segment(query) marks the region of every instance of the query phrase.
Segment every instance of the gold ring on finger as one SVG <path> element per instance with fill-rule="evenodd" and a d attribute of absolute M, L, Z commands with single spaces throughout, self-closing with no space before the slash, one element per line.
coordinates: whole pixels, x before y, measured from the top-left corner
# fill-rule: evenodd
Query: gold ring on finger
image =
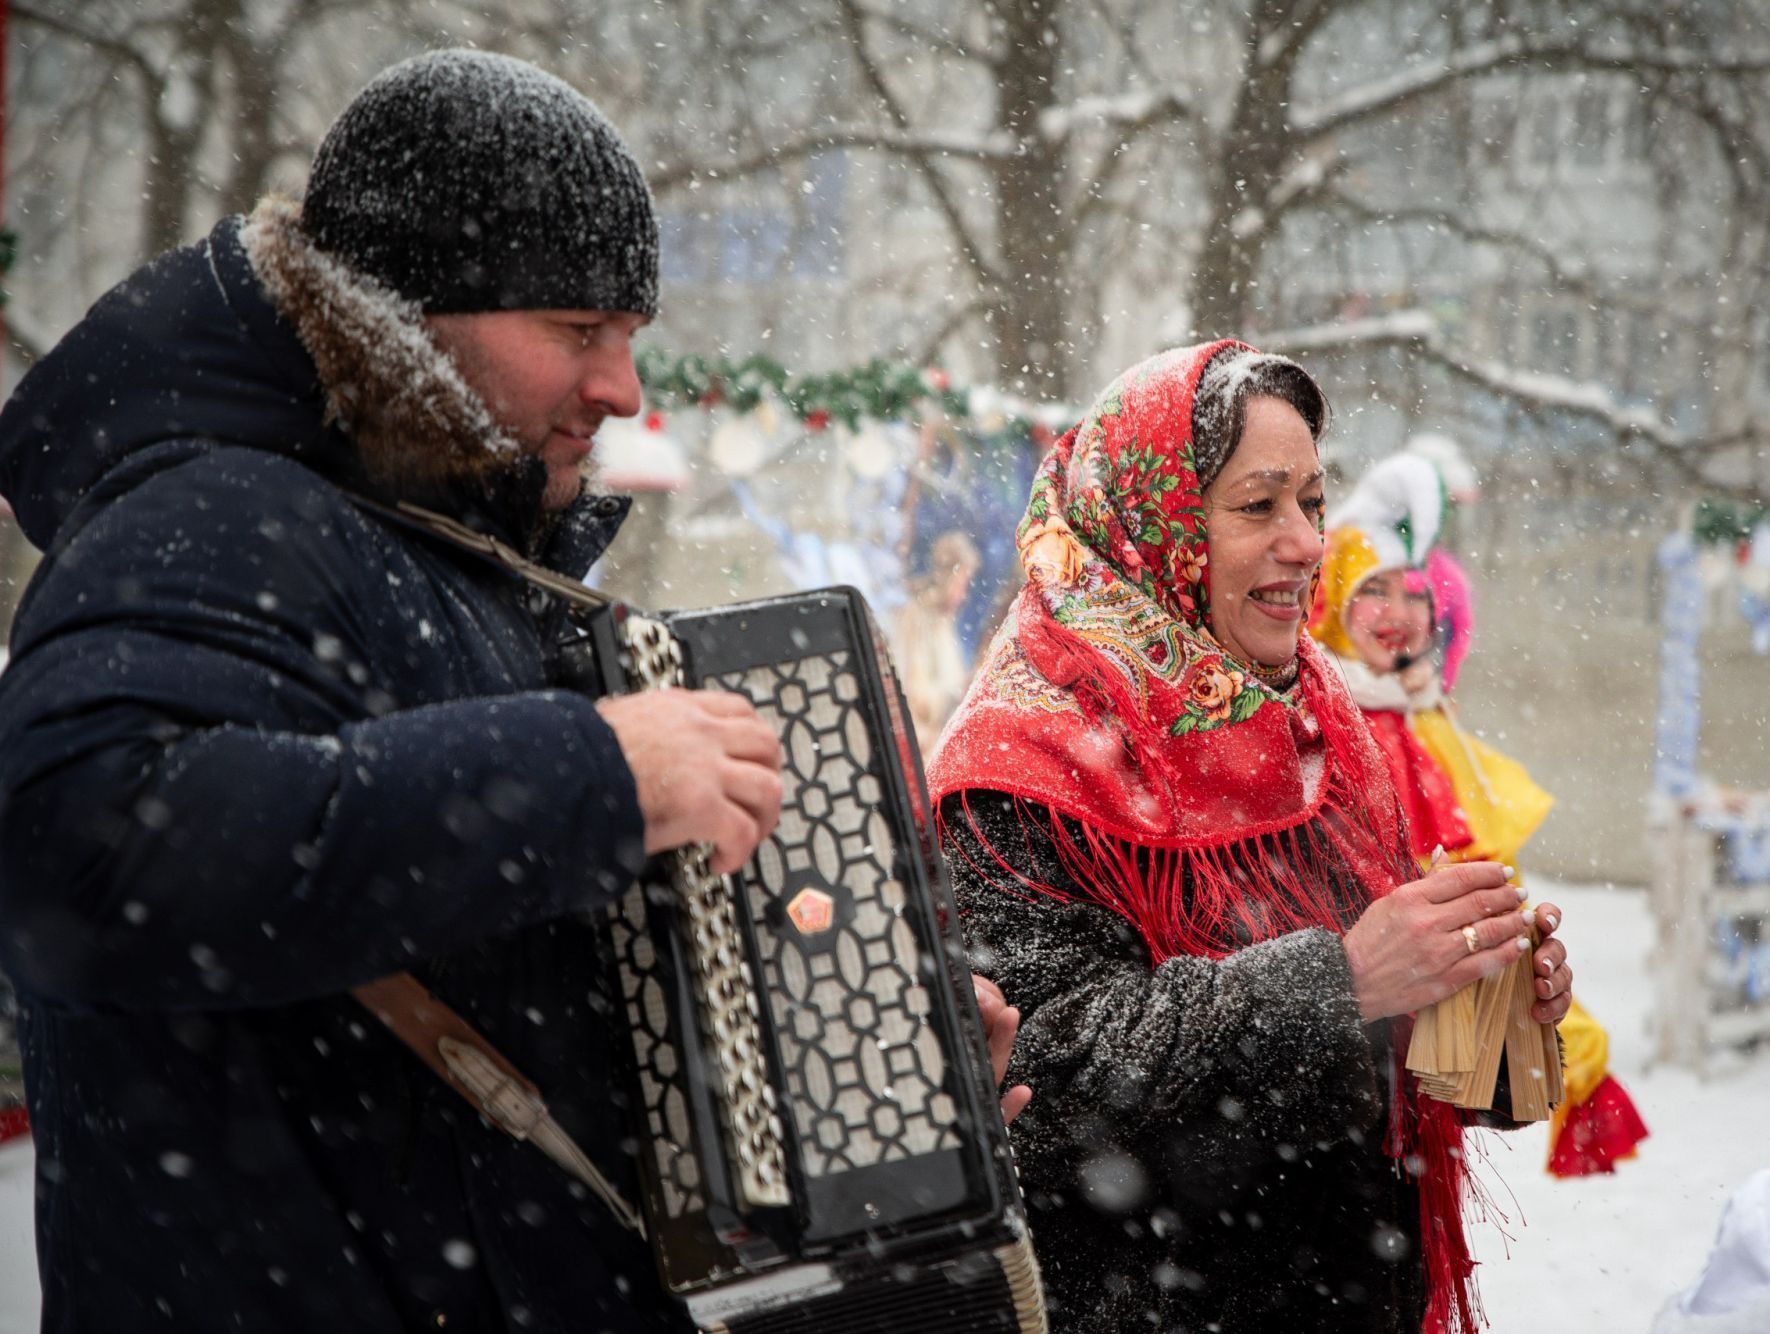
<path fill-rule="evenodd" d="M 1467 924 L 1460 930 L 1465 941 L 1468 951 L 1472 955 L 1478 952 L 1479 948 L 1476 929 L 1473 924 Z"/>

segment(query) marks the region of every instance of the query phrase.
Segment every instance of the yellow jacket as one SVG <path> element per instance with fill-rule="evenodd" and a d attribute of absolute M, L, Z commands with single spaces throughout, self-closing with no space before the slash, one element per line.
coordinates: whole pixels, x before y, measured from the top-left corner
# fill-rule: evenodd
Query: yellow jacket
<path fill-rule="evenodd" d="M 1409 713 L 1409 725 L 1418 740 L 1449 779 L 1475 842 L 1457 855 L 1458 860 L 1495 860 L 1516 866 L 1520 850 L 1534 833 L 1553 805 L 1554 798 L 1532 780 L 1522 765 L 1463 731 L 1442 705 Z"/>

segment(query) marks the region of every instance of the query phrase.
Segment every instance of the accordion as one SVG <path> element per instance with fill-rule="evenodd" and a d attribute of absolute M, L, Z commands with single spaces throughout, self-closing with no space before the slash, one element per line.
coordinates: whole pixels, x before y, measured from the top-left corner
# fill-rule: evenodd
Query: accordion
<path fill-rule="evenodd" d="M 645 1225 L 663 1281 L 702 1330 L 749 1334 L 825 1331 L 1044 1331 L 1042 1292 L 945 872 L 933 842 L 919 759 L 884 644 L 862 598 L 851 589 L 831 589 L 647 621 L 616 606 L 588 621 L 574 651 L 608 694 L 672 683 L 744 694 L 782 739 L 785 793 L 779 826 L 740 874 L 714 879 L 694 852 L 658 859 L 609 914 L 607 936 L 632 1041 L 629 1092 L 636 1110 Z"/>

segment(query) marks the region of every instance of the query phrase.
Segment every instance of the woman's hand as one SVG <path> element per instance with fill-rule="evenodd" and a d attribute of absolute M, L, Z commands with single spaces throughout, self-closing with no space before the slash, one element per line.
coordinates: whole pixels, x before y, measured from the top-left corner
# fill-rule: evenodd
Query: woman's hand
<path fill-rule="evenodd" d="M 1532 917 L 1541 937 L 1533 958 L 1534 994 L 1538 999 L 1531 1009 L 1531 1016 L 1540 1023 L 1558 1024 L 1571 1006 L 1572 972 L 1567 962 L 1567 952 L 1563 941 L 1551 938 L 1561 921 L 1561 909 L 1546 901 L 1526 910 L 1526 915 Z"/>
<path fill-rule="evenodd" d="M 1018 1009 L 1007 1004 L 1003 993 L 994 981 L 979 974 L 972 974 L 972 980 L 988 1043 L 995 1082 L 999 1085 L 1005 1076 L 1020 1017 Z M 1027 1085 L 1017 1085 L 1006 1092 L 1000 1101 L 1004 1124 L 1011 1122 L 1028 1105 L 1033 1092 Z"/>
<path fill-rule="evenodd" d="M 1492 861 L 1440 866 L 1372 903 L 1343 938 L 1362 1019 L 1368 1021 L 1415 1011 L 1450 995 L 1469 983 L 1503 969 L 1530 948 L 1526 919 L 1521 910 L 1522 891 L 1507 883 L 1510 869 Z M 1536 958 L 1538 1016 L 1554 1011 L 1556 1021 L 1565 1011 L 1565 948 L 1555 941 L 1542 944 Z M 1538 914 L 1546 933 L 1559 923 L 1559 910 L 1545 904 Z"/>

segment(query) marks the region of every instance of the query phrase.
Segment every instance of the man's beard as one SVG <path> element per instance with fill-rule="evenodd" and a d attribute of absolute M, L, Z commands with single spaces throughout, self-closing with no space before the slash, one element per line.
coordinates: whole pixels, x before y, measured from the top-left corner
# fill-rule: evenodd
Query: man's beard
<path fill-rule="evenodd" d="M 544 497 L 544 506 L 549 513 L 561 512 L 583 499 L 608 494 L 603 478 L 603 472 L 594 450 L 579 464 L 575 474 L 575 484 L 567 494 L 564 489 L 567 479 L 561 478 L 561 491 L 556 495 L 554 491 L 554 480 L 550 475 Z"/>

